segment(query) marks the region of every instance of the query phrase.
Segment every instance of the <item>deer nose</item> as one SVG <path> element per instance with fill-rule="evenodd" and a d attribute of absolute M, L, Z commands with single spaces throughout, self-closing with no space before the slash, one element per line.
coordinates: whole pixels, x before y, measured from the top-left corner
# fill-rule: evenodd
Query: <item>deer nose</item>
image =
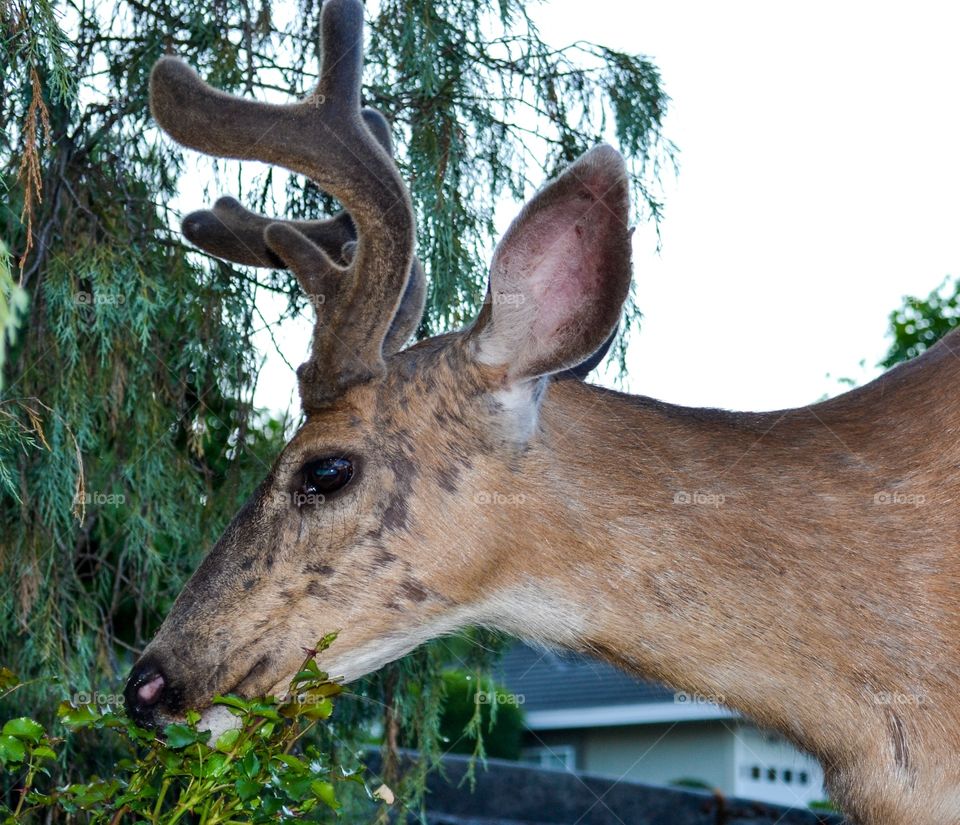
<path fill-rule="evenodd" d="M 124 692 L 125 703 L 128 715 L 138 724 L 148 726 L 155 722 L 155 713 L 158 706 L 162 703 L 167 685 L 167 681 L 163 673 L 152 661 L 142 661 L 133 668 L 127 682 Z"/>

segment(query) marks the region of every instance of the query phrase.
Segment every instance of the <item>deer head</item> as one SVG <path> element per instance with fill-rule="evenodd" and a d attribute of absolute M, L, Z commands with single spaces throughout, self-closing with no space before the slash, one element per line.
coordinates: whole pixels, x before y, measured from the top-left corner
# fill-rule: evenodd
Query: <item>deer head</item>
<path fill-rule="evenodd" d="M 376 669 L 433 637 L 476 622 L 517 630 L 527 621 L 516 608 L 537 585 L 513 563 L 515 513 L 488 506 L 491 495 L 509 497 L 519 474 L 537 471 L 530 451 L 549 377 L 575 368 L 601 349 L 616 326 L 631 280 L 627 177 L 622 157 L 607 145 L 592 149 L 539 191 L 516 218 L 494 253 L 486 302 L 474 323 L 465 330 L 403 348 L 419 322 L 424 300 L 423 272 L 413 256 L 414 217 L 408 193 L 390 156 L 389 129 L 380 114 L 360 107 L 362 7 L 358 0 L 327 0 L 322 12 L 323 58 L 318 90 L 297 104 L 278 106 L 242 100 L 213 90 L 177 58 L 163 57 L 151 73 L 151 106 L 157 122 L 179 143 L 214 156 L 266 161 L 307 176 L 342 202 L 346 212 L 326 221 L 283 221 L 257 216 L 227 197 L 183 220 L 185 237 L 212 254 L 243 264 L 289 268 L 315 306 L 317 317 L 309 359 L 297 372 L 306 421 L 184 588 L 161 628 L 133 669 L 125 692 L 130 713 L 143 724 L 179 718 L 186 708 L 207 708 L 214 694 L 283 692 L 306 648 L 327 631 L 340 631 L 320 666 L 348 682 Z"/>
<path fill-rule="evenodd" d="M 158 123 L 183 145 L 220 156 L 267 161 L 305 175 L 342 202 L 346 213 L 318 222 L 268 220 L 227 199 L 184 220 L 184 232 L 196 245 L 234 262 L 291 269 L 318 313 L 309 360 L 297 371 L 306 422 L 192 577 L 130 675 L 126 691 L 128 710 L 141 723 L 161 723 L 207 707 L 216 693 L 281 693 L 312 643 L 332 630 L 340 633 L 319 664 L 348 682 L 399 657 L 424 641 L 471 623 L 556 645 L 591 651 L 648 677 L 717 699 L 785 735 L 820 758 L 834 797 L 863 825 L 932 825 L 960 821 L 960 674 L 960 563 L 956 548 L 960 409 L 951 390 L 960 380 L 960 332 L 869 385 L 814 406 L 762 414 L 693 410 L 595 388 L 568 376 L 609 340 L 630 284 L 629 188 L 622 158 L 607 145 L 593 148 L 540 190 L 519 214 L 495 250 L 485 304 L 470 328 L 405 347 L 423 310 L 423 273 L 413 257 L 414 219 L 408 194 L 390 157 L 388 127 L 377 113 L 360 109 L 362 9 L 359 0 L 327 0 L 322 11 L 323 63 L 317 92 L 292 106 L 264 105 L 219 94 L 176 59 L 162 58 L 151 77 L 151 104 Z M 894 506 L 904 499 L 937 507 Z M 207 709 L 204 723 L 222 726 Z"/>

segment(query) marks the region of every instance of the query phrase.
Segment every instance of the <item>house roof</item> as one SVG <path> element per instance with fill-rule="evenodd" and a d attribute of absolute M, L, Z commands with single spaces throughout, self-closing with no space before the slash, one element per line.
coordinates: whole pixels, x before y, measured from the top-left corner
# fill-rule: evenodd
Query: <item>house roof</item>
<path fill-rule="evenodd" d="M 581 655 L 533 648 L 518 641 L 502 657 L 495 677 L 523 707 L 528 728 L 535 730 L 563 729 L 663 722 L 690 721 L 726 718 L 732 715 L 729 710 L 673 690 L 661 684 L 637 679 L 604 662 Z"/>

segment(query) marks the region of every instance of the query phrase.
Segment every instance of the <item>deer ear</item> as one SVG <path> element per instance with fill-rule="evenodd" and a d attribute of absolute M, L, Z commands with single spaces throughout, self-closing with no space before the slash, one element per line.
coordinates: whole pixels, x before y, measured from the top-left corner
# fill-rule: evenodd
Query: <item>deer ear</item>
<path fill-rule="evenodd" d="M 617 324 L 631 281 L 628 177 L 623 157 L 611 147 L 603 144 L 585 153 L 558 177 L 544 186 L 527 204 L 509 228 L 494 252 L 487 301 L 471 333 L 477 360 L 485 365 L 505 367 L 507 385 L 575 367 L 600 348 Z"/>

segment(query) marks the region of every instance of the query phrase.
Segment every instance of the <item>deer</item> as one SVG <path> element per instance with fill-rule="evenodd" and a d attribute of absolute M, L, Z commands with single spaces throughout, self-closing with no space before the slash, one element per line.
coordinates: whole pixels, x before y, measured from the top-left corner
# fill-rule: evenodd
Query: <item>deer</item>
<path fill-rule="evenodd" d="M 237 98 L 212 88 L 176 56 L 161 57 L 150 77 L 151 108 L 158 125 L 180 145 L 210 155 L 272 164 L 309 178 L 344 205 L 341 214 L 312 221 L 275 220 L 249 211 L 230 197 L 183 219 L 184 236 L 202 250 L 238 264 L 289 269 L 313 304 L 317 316 L 308 358 L 297 373 L 304 420 L 269 472 L 191 577 L 129 675 L 124 694 L 128 712 L 139 724 L 160 726 L 196 709 L 210 729 L 222 723 L 210 702 L 216 694 L 283 694 L 306 649 L 328 630 L 340 631 L 320 662 L 331 676 L 350 683 L 429 641 L 468 626 L 485 626 L 545 646 L 587 653 L 679 690 L 713 697 L 820 759 L 831 796 L 857 825 L 943 825 L 960 821 L 960 513 L 960 397 L 947 389 L 960 382 L 960 338 L 955 334 L 868 384 L 804 408 L 744 413 L 687 408 L 595 386 L 582 379 L 619 323 L 632 278 L 629 178 L 624 158 L 608 144 L 594 146 L 536 192 L 514 219 L 493 253 L 486 299 L 470 326 L 410 344 L 424 308 L 424 270 L 414 257 L 415 210 L 391 152 L 390 127 L 379 112 L 361 107 L 363 9 L 359 0 L 328 0 L 322 9 L 322 65 L 315 93 L 288 105 Z"/>

